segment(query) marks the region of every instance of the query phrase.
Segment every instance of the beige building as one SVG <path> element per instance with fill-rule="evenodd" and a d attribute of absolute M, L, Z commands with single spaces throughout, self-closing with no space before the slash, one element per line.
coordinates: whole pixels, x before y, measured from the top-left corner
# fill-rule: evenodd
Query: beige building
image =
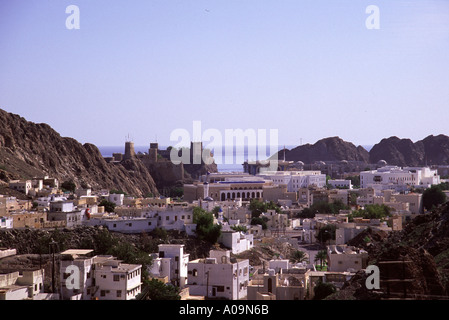
<path fill-rule="evenodd" d="M 44 292 L 44 272 L 43 268 L 38 270 L 17 272 L 15 272 L 4 274 L 0 274 L 0 300 L 33 300 L 40 294 Z"/>
<path fill-rule="evenodd" d="M 190 202 L 200 199 L 204 199 L 209 197 L 216 201 L 221 201 L 241 199 L 244 201 L 248 201 L 252 199 L 263 199 L 264 187 L 273 185 L 273 181 L 268 181 L 258 178 L 248 179 L 242 178 L 240 179 L 230 180 L 213 183 L 204 183 L 184 184 L 184 200 Z"/>
<path fill-rule="evenodd" d="M 247 288 L 248 294 L 248 300 L 304 300 L 306 291 L 305 288 L 305 269 L 287 269 L 282 271 L 282 273 L 278 273 L 273 269 L 269 269 L 266 273 L 261 276 L 255 276 L 250 282 Z"/>
<path fill-rule="evenodd" d="M 368 253 L 362 249 L 356 248 L 351 246 L 343 245 L 331 245 L 327 247 L 328 272 L 329 271 L 335 272 L 356 271 L 366 268 L 368 259 Z"/>

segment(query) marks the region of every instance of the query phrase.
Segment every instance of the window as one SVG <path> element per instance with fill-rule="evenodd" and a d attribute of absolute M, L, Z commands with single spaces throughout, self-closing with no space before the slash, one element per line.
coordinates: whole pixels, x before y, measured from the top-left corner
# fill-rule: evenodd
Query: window
<path fill-rule="evenodd" d="M 100 294 L 103 298 L 105 295 L 105 290 L 101 290 Z"/>
<path fill-rule="evenodd" d="M 120 298 L 122 295 L 122 291 L 121 290 L 117 290 L 116 295 L 116 296 Z"/>
<path fill-rule="evenodd" d="M 198 277 L 198 273 L 197 269 L 193 269 L 192 274 L 192 275 L 196 277 L 197 275 Z"/>
<path fill-rule="evenodd" d="M 120 275 L 113 275 L 113 281 L 119 281 L 120 279 Z"/>

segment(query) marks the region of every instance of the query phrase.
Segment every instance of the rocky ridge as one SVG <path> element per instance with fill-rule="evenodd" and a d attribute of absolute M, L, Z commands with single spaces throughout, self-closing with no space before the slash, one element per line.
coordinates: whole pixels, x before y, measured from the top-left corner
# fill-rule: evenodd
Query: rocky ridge
<path fill-rule="evenodd" d="M 311 164 L 320 161 L 340 161 L 344 160 L 375 164 L 382 160 L 386 161 L 388 165 L 407 166 L 420 166 L 436 164 L 441 165 L 449 165 L 449 136 L 441 134 L 436 136 L 431 135 L 419 141 L 414 142 L 406 138 L 401 139 L 395 136 L 383 139 L 372 147 L 369 152 L 363 146 L 357 146 L 338 137 L 331 137 L 322 139 L 313 144 L 307 144 L 296 147 L 290 150 L 285 149 L 285 159 L 288 161 L 301 161 L 307 164 Z M 273 156 L 283 160 L 284 154 L 284 150 L 282 150 Z"/>
<path fill-rule="evenodd" d="M 130 194 L 138 196 L 144 195 L 149 193 L 158 194 L 156 186 L 147 168 L 137 159 L 131 159 L 118 163 L 107 163 L 96 146 L 88 143 L 82 144 L 72 138 L 62 137 L 47 124 L 38 124 L 30 122 L 19 116 L 0 109 L 0 179 L 7 181 L 14 179 L 27 179 L 45 175 L 56 178 L 62 182 L 72 180 L 79 186 L 84 185 L 90 185 L 94 190 L 103 189 L 110 189 L 121 190 Z"/>

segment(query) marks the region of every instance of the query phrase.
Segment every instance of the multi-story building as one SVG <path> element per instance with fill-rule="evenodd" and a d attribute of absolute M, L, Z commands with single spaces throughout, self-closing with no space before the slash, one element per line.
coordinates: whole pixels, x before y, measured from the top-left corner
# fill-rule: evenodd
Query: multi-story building
<path fill-rule="evenodd" d="M 159 254 L 153 254 L 153 263 L 149 271 L 150 275 L 154 277 L 161 278 L 167 277 L 167 281 L 172 283 L 182 288 L 186 286 L 188 272 L 187 268 L 189 260 L 189 254 L 184 254 L 184 245 L 172 244 L 162 244 L 158 246 Z"/>
<path fill-rule="evenodd" d="M 426 188 L 440 183 L 440 177 L 438 174 L 436 169 L 431 169 L 427 167 L 410 167 L 386 166 L 376 170 L 364 171 L 360 172 L 360 178 L 361 188 L 371 187 L 379 190 L 392 189 L 398 191 L 404 191 L 411 187 L 420 188 Z"/>
<path fill-rule="evenodd" d="M 288 263 L 287 266 L 282 266 L 277 263 L 278 267 L 274 268 L 270 268 L 261 276 L 255 276 L 250 282 L 248 289 L 248 300 L 304 300 L 306 292 L 305 288 L 305 278 L 306 268 L 289 268 Z"/>
<path fill-rule="evenodd" d="M 244 201 L 248 201 L 252 199 L 263 199 L 263 187 L 273 185 L 273 181 L 266 180 L 260 177 L 250 176 L 252 177 L 243 177 L 231 179 L 230 178 L 225 180 L 212 183 L 204 183 L 184 184 L 184 200 L 190 202 L 200 199 L 210 198 L 216 201 L 221 201 L 241 199 Z"/>
<path fill-rule="evenodd" d="M 61 253 L 60 281 L 61 283 L 61 299 L 66 300 L 89 300 L 93 299 L 102 300 L 133 300 L 141 291 L 141 270 L 142 266 L 137 264 L 126 264 L 109 255 L 92 256 L 93 250 L 86 250 L 70 249 Z"/>
<path fill-rule="evenodd" d="M 39 269 L 37 270 L 25 270 L 21 272 L 17 271 L 4 274 L 0 274 L 0 300 L 30 300 L 39 299 L 39 294 L 42 294 L 44 291 L 44 269 Z"/>
<path fill-rule="evenodd" d="M 16 190 L 25 194 L 28 195 L 29 192 L 32 188 L 32 181 L 30 180 L 14 180 L 9 182 L 9 188 Z"/>
<path fill-rule="evenodd" d="M 319 188 L 323 188 L 326 184 L 326 175 L 321 173 L 320 171 L 268 171 L 261 173 L 257 174 L 257 176 L 269 180 L 278 185 L 287 185 L 287 192 L 298 192 L 301 188 L 305 188 L 313 186 Z"/>
<path fill-rule="evenodd" d="M 230 251 L 211 250 L 209 258 L 192 260 L 188 264 L 188 284 L 190 295 L 197 296 L 203 296 L 214 299 L 218 299 L 239 300 L 247 297 L 247 288 L 249 281 L 249 259 L 238 259 L 230 257 Z"/>
<path fill-rule="evenodd" d="M 50 204 L 50 210 L 47 214 L 47 220 L 51 222 L 54 221 L 65 221 L 66 227 L 71 228 L 81 225 L 84 219 L 85 215 L 85 210 L 76 210 L 72 201 L 51 201 Z"/>

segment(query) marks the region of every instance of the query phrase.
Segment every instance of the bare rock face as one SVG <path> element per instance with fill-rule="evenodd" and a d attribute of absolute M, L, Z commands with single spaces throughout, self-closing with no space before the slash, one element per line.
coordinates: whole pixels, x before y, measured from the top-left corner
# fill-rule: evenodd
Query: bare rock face
<path fill-rule="evenodd" d="M 425 160 L 425 151 L 422 143 L 414 143 L 409 139 L 401 139 L 397 137 L 391 137 L 386 139 L 383 139 L 370 150 L 370 159 L 372 163 L 376 163 L 381 160 L 385 160 L 389 165 L 408 166 L 417 166 L 423 164 Z"/>
<path fill-rule="evenodd" d="M 400 166 L 417 166 L 437 164 L 440 165 L 445 165 L 449 164 L 449 136 L 441 135 L 436 136 L 430 135 L 424 139 L 414 143 L 409 139 L 401 139 L 397 137 L 392 137 L 382 140 L 371 149 L 369 153 L 371 163 L 376 163 L 380 160 L 385 160 L 388 164 Z"/>
<path fill-rule="evenodd" d="M 158 194 L 156 186 L 148 170 L 138 159 L 129 159 L 119 164 L 107 163 L 96 146 L 88 143 L 83 145 L 72 138 L 62 137 L 47 124 L 37 124 L 27 121 L 23 118 L 0 109 L 0 169 L 6 172 L 2 175 L 7 179 L 15 178 L 20 179 L 46 175 L 57 178 L 62 182 L 72 180 L 79 186 L 83 184 L 89 184 L 94 190 L 103 189 L 112 189 L 121 190 L 129 194 L 140 196 L 149 193 Z"/>
<path fill-rule="evenodd" d="M 343 160 L 369 162 L 369 152 L 360 146 L 355 146 L 354 144 L 345 141 L 338 137 L 331 137 L 329 138 L 321 139 L 312 145 L 308 144 L 296 147 L 291 150 L 287 150 L 285 156 L 287 161 L 301 161 L 305 163 L 313 163 L 316 161 L 339 161 Z M 281 151 L 278 155 L 279 160 L 283 158 L 283 154 Z"/>

